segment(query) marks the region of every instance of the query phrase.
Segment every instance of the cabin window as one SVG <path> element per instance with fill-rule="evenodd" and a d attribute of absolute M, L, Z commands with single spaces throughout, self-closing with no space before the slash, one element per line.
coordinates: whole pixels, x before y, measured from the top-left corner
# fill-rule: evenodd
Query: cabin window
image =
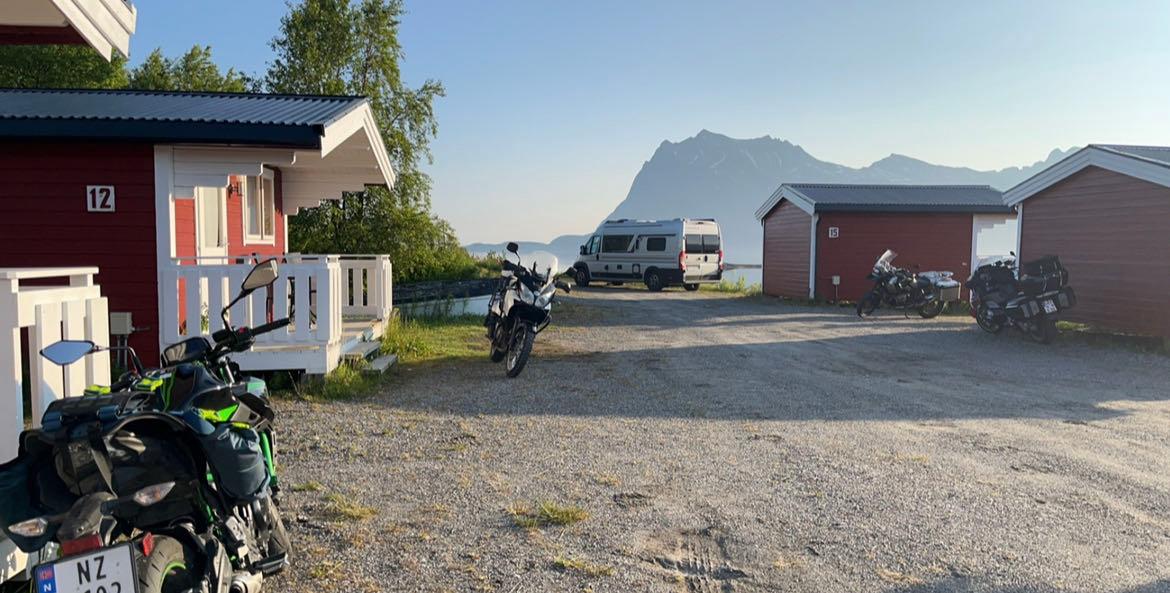
<path fill-rule="evenodd" d="M 664 252 L 666 249 L 666 237 L 650 237 L 646 239 L 646 250 L 650 252 Z"/>
<path fill-rule="evenodd" d="M 634 235 L 604 235 L 602 243 L 602 253 L 627 253 Z"/>
<path fill-rule="evenodd" d="M 708 254 L 717 254 L 721 248 L 720 235 L 707 234 L 702 235 L 703 253 Z"/>
<path fill-rule="evenodd" d="M 275 244 L 275 197 L 274 180 L 271 172 L 267 172 L 263 175 L 258 177 L 252 176 L 246 177 L 241 185 L 241 190 L 243 194 L 243 210 L 246 242 L 252 243 Z"/>

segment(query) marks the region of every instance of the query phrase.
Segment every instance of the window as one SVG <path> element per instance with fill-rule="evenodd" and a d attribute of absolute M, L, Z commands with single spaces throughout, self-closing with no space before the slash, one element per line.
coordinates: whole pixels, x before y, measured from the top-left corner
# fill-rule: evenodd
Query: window
<path fill-rule="evenodd" d="M 241 184 L 241 189 L 243 196 L 243 210 L 246 242 L 274 244 L 275 230 L 275 198 L 274 181 L 271 173 L 268 172 L 259 177 L 246 177 Z"/>
<path fill-rule="evenodd" d="M 710 234 L 702 235 L 703 250 L 702 252 L 706 254 L 716 254 L 720 251 L 721 247 L 720 239 L 719 235 Z"/>
<path fill-rule="evenodd" d="M 593 236 L 589 242 L 587 247 L 586 254 L 592 255 L 598 253 L 599 251 L 601 239 L 600 236 Z"/>
<path fill-rule="evenodd" d="M 685 236 L 685 249 L 686 253 L 699 254 L 703 253 L 703 248 L 702 235 L 693 235 L 689 234 Z"/>
<path fill-rule="evenodd" d="M 652 252 L 662 252 L 666 250 L 666 237 L 648 237 L 646 240 L 646 250 Z"/>
<path fill-rule="evenodd" d="M 605 235 L 602 239 L 602 253 L 624 253 L 628 251 L 633 235 Z"/>

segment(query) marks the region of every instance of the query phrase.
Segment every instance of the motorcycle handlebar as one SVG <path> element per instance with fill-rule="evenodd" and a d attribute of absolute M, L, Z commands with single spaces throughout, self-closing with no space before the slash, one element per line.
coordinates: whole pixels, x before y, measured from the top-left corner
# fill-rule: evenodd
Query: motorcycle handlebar
<path fill-rule="evenodd" d="M 286 317 L 286 318 L 276 320 L 269 323 L 258 326 L 252 329 L 251 332 L 254 335 L 258 335 L 270 332 L 290 325 L 291 319 Z"/>

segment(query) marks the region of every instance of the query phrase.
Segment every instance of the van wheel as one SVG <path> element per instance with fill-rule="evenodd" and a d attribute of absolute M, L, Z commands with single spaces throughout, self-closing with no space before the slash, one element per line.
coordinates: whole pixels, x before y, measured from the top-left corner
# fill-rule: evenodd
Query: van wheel
<path fill-rule="evenodd" d="M 691 283 L 687 284 L 684 284 L 684 286 L 685 290 L 693 292 L 693 291 L 697 291 L 699 288 L 699 284 L 695 283 Z"/>
<path fill-rule="evenodd" d="M 587 269 L 583 268 L 577 268 L 574 276 L 575 284 L 579 287 L 588 287 L 590 282 L 589 275 Z"/>
<path fill-rule="evenodd" d="M 652 292 L 658 292 L 664 289 L 660 273 L 656 270 L 650 270 L 645 274 L 644 281 L 648 290 Z"/>

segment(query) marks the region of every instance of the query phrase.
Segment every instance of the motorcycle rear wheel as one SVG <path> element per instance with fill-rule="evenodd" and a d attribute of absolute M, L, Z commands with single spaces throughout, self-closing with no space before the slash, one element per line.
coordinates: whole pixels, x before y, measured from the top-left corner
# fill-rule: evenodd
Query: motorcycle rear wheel
<path fill-rule="evenodd" d="M 197 588 L 199 581 L 196 572 L 199 562 L 197 552 L 183 545 L 179 540 L 164 535 L 155 535 L 154 540 L 154 547 L 150 555 L 142 559 L 138 569 L 138 592 L 143 593 L 180 593 Z"/>
<path fill-rule="evenodd" d="M 506 364 L 506 377 L 515 378 L 521 373 L 529 359 L 535 336 L 535 330 L 527 323 L 520 322 L 514 327 L 507 353 Z"/>
<path fill-rule="evenodd" d="M 945 309 L 947 303 L 940 301 L 942 300 L 935 299 L 919 308 L 918 312 L 921 317 L 925 319 L 929 319 L 939 316 Z"/>
<path fill-rule="evenodd" d="M 1027 323 L 1025 330 L 1029 338 L 1037 343 L 1044 344 L 1049 344 L 1054 340 L 1058 333 L 1056 326 L 1056 321 L 1042 314 L 1040 317 Z"/>
<path fill-rule="evenodd" d="M 857 315 L 862 318 L 870 316 L 878 308 L 880 299 L 873 291 L 870 291 L 859 300 L 856 307 Z"/>

